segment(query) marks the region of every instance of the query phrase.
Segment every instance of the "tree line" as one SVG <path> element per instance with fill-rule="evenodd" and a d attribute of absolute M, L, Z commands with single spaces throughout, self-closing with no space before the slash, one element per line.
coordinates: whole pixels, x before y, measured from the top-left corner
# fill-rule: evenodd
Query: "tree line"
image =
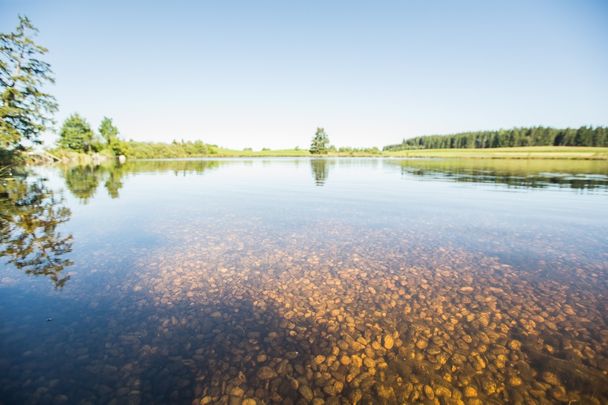
<path fill-rule="evenodd" d="M 69 150 L 86 153 L 94 152 L 101 153 L 105 152 L 117 156 L 123 156 L 140 159 L 153 158 L 174 158 L 191 157 L 212 155 L 217 153 L 217 146 L 206 144 L 200 140 L 194 141 L 179 141 L 175 140 L 171 143 L 138 142 L 131 140 L 127 141 L 120 139 L 118 129 L 114 124 L 111 118 L 104 117 L 100 124 L 97 132 L 93 131 L 88 121 L 78 114 L 73 114 L 66 119 L 61 128 L 57 145 L 59 149 Z"/>
<path fill-rule="evenodd" d="M 207 144 L 200 140 L 193 141 L 175 140 L 170 143 L 127 141 L 128 150 L 126 156 L 138 159 L 161 158 L 179 158 L 196 157 L 214 155 L 218 153 L 218 145 Z"/>
<path fill-rule="evenodd" d="M 534 146 L 608 146 L 608 127 L 597 127 L 583 126 L 579 128 L 569 128 L 561 129 L 538 126 L 539 127 L 504 129 L 492 131 L 475 131 L 446 135 L 433 135 L 421 136 L 404 140 L 398 144 L 384 146 L 383 151 L 395 151 L 411 149 L 438 149 L 461 148 L 488 148 Z"/>
<path fill-rule="evenodd" d="M 129 145 L 124 141 L 119 138 L 119 130 L 114 124 L 111 118 L 104 117 L 99 125 L 98 132 L 94 132 L 87 120 L 76 113 L 68 117 L 64 122 L 61 128 L 57 145 L 60 148 L 67 149 L 78 152 L 90 153 L 91 152 L 102 152 L 106 151 L 117 156 L 129 154 Z"/>

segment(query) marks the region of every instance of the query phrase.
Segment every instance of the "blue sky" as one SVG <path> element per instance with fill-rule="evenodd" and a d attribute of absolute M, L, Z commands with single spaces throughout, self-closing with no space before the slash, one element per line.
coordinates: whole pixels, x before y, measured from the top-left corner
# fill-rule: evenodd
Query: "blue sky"
<path fill-rule="evenodd" d="M 27 15 L 40 30 L 38 41 L 50 49 L 49 58 L 58 81 L 52 89 L 60 104 L 59 123 L 72 112 L 80 112 L 96 127 L 104 115 L 114 118 L 124 137 L 139 140 L 199 139 L 229 147 L 307 147 L 317 125 L 325 128 L 333 145 L 380 146 L 416 135 L 535 125 L 571 126 L 608 124 L 608 2 L 604 1 L 325 1 L 177 1 L 173 2 L 135 1 L 0 1 L 0 32 L 12 30 L 19 14 Z"/>

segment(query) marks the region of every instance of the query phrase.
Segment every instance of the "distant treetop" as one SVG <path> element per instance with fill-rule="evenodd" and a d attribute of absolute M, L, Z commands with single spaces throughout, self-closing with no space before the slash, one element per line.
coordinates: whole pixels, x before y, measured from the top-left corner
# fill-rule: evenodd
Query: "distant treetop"
<path fill-rule="evenodd" d="M 608 146 L 608 127 L 590 127 L 584 126 L 577 129 L 570 128 L 560 129 L 539 126 L 539 127 L 504 129 L 493 131 L 482 131 L 466 132 L 448 135 L 435 135 L 421 136 L 409 139 L 405 139 L 399 144 L 384 146 L 383 151 L 395 151 L 411 149 L 437 149 L 460 148 L 488 148 L 530 146 Z"/>

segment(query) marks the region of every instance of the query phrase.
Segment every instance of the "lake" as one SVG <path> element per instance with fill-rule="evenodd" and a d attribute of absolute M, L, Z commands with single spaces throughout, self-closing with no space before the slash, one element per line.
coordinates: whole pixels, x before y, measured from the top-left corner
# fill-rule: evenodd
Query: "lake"
<path fill-rule="evenodd" d="M 0 403 L 146 404 L 151 403 L 305 404 L 408 403 L 463 404 L 564 402 L 598 404 L 608 402 L 608 163 L 599 161 L 503 160 L 421 160 L 345 158 L 309 159 L 261 158 L 139 161 L 113 166 L 40 167 L 0 180 L 1 227 L 0 320 Z"/>

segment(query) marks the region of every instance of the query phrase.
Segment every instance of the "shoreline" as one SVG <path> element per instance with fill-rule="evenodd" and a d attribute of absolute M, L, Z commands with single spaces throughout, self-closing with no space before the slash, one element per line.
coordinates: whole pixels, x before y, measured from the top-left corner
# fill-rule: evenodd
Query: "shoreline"
<path fill-rule="evenodd" d="M 608 147 L 552 147 L 542 146 L 535 147 L 494 148 L 480 149 L 432 149 L 410 150 L 375 153 L 356 152 L 352 153 L 337 152 L 324 154 L 312 154 L 304 150 L 245 151 L 223 150 L 219 153 L 213 154 L 186 156 L 165 156 L 141 158 L 128 156 L 127 161 L 164 160 L 211 159 L 248 158 L 371 158 L 418 159 L 494 160 L 569 160 L 608 161 Z M 61 151 L 54 150 L 41 153 L 31 153 L 26 158 L 26 165 L 55 164 L 91 164 L 96 165 L 106 163 L 117 159 L 116 157 L 105 154 L 89 154 L 70 151 Z"/>

